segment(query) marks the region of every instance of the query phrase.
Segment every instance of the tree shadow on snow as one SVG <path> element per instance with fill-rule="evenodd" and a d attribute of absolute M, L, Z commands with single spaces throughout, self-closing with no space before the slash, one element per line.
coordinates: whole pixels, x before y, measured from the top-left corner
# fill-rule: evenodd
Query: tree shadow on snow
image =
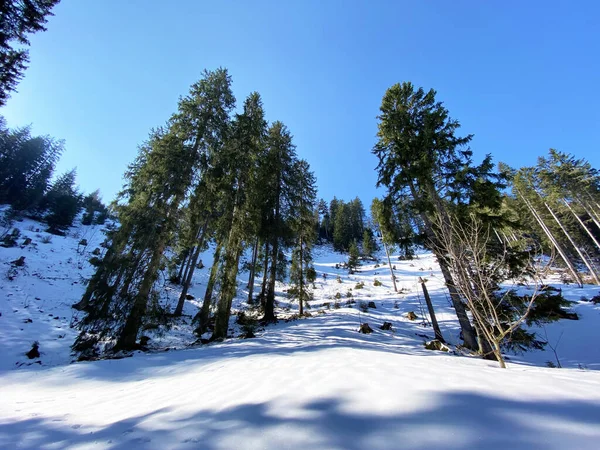
<path fill-rule="evenodd" d="M 451 392 L 428 399 L 429 405 L 420 410 L 391 414 L 360 412 L 345 403 L 344 398 L 326 398 L 287 408 L 268 403 L 251 403 L 217 411 L 200 409 L 192 414 L 167 408 L 119 421 L 103 427 L 85 427 L 61 418 L 32 417 L 26 420 L 0 423 L 0 447 L 28 449 L 95 446 L 112 449 L 147 449 L 156 448 L 183 449 L 282 448 L 293 449 L 316 448 L 359 450 L 368 449 L 471 449 L 475 448 L 496 449 L 566 448 L 589 449 L 596 448 L 600 437 L 600 404 L 582 401 L 528 401 L 512 400 L 466 392 Z M 391 395 L 403 396 L 401 388 Z"/>

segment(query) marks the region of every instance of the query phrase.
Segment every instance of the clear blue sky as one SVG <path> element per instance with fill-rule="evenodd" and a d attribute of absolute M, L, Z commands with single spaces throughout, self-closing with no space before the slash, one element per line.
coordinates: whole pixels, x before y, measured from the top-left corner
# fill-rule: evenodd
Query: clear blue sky
<path fill-rule="evenodd" d="M 358 195 L 367 205 L 376 194 L 376 159 L 370 152 L 375 140 L 378 109 L 385 90 L 395 82 L 410 81 L 427 89 L 434 88 L 454 118 L 462 122 L 464 134 L 475 133 L 472 145 L 477 161 L 490 152 L 496 160 L 515 166 L 532 164 L 551 147 L 586 158 L 600 169 L 600 1 L 354 1 L 350 0 L 244 1 L 63 0 L 55 9 L 46 32 L 31 37 L 31 65 L 13 97 L 1 111 L 11 127 L 33 123 L 33 132 L 65 139 L 67 149 L 59 165 L 59 172 L 77 166 L 79 185 L 87 192 L 100 188 L 105 200 L 111 200 L 122 184 L 122 174 L 152 127 L 163 124 L 175 110 L 177 101 L 200 76 L 204 68 L 228 67 L 239 106 L 250 92 L 257 90 L 262 96 L 269 121 L 282 120 L 291 130 L 300 156 L 308 160 L 317 177 L 320 196 L 328 200 L 335 196 L 348 200 Z"/>

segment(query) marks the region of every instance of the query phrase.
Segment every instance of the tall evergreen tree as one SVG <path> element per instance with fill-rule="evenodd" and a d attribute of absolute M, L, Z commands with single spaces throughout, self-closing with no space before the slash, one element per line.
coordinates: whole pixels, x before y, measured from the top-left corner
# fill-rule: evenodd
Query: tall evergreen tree
<path fill-rule="evenodd" d="M 44 207 L 48 210 L 46 220 L 52 232 L 60 232 L 70 226 L 71 226 L 77 214 L 81 208 L 81 195 L 76 186 L 76 171 L 73 169 L 57 178 L 50 188 L 43 203 Z"/>
<path fill-rule="evenodd" d="M 253 185 L 258 182 L 258 163 L 263 154 L 267 124 L 265 118 L 261 99 L 258 93 L 252 93 L 245 102 L 243 113 L 237 116 L 232 126 L 231 138 L 225 147 L 226 153 L 222 156 L 225 160 L 225 176 L 229 178 L 233 189 L 232 196 L 234 200 L 233 206 L 231 226 L 224 251 L 222 281 L 213 336 L 214 339 L 226 338 L 229 325 L 229 319 L 232 302 L 237 290 L 237 277 L 239 262 L 243 247 L 244 240 L 251 240 L 255 234 L 259 217 L 254 213 L 258 206 L 254 201 L 252 193 L 255 189 Z M 255 219 L 253 224 L 250 218 Z"/>
<path fill-rule="evenodd" d="M 274 309 L 275 301 L 275 283 L 278 277 L 278 267 L 281 261 L 282 249 L 289 244 L 289 213 L 293 202 L 295 185 L 294 180 L 294 170 L 297 157 L 291 134 L 285 125 L 280 122 L 274 122 L 269 129 L 266 140 L 267 148 L 267 153 L 264 163 L 270 176 L 265 186 L 265 190 L 270 193 L 266 203 L 269 208 L 269 215 L 267 219 L 267 225 L 269 237 L 270 262 L 264 311 L 264 321 L 276 321 Z"/>
<path fill-rule="evenodd" d="M 297 298 L 299 303 L 299 313 L 303 315 L 305 303 L 311 298 L 308 280 L 312 261 L 311 250 L 316 237 L 315 218 L 314 211 L 316 200 L 316 180 L 307 161 L 301 159 L 295 166 L 296 183 L 297 187 L 292 207 L 291 229 L 295 237 L 295 246 L 293 251 L 290 278 L 293 288 L 293 297 Z"/>
<path fill-rule="evenodd" d="M 154 131 L 127 172 L 127 183 L 121 195 L 121 202 L 116 209 L 120 225 L 110 236 L 111 244 L 101 264 L 89 283 L 83 298 L 76 306 L 87 313 L 81 322 L 81 332 L 73 347 L 78 351 L 92 348 L 101 340 L 117 349 L 130 349 L 135 347 L 138 332 L 151 302 L 152 291 L 165 250 L 172 240 L 177 223 L 179 207 L 191 186 L 195 171 L 222 143 L 228 130 L 229 116 L 235 101 L 230 86 L 231 80 L 225 69 L 219 69 L 213 72 L 205 72 L 203 78 L 191 87 L 189 95 L 180 100 L 178 109 L 165 128 Z"/>
<path fill-rule="evenodd" d="M 55 167 L 64 149 L 64 142 L 56 140 L 48 136 L 31 137 L 29 127 L 13 130 L 9 130 L 4 124 L 0 122 L 0 203 L 10 203 L 15 210 L 26 210 L 38 207 L 47 189 Z"/>
<path fill-rule="evenodd" d="M 411 207 L 421 218 L 421 225 L 429 246 L 436 254 L 460 324 L 465 344 L 468 348 L 478 349 L 478 344 L 474 330 L 466 313 L 465 306 L 457 289 L 452 273 L 467 270 L 465 264 L 448 260 L 440 245 L 439 237 L 450 235 L 450 214 L 459 214 L 459 210 L 471 204 L 494 208 L 501 198 L 490 167 L 489 156 L 479 167 L 472 164 L 472 152 L 467 146 L 473 136 L 459 137 L 455 134 L 459 126 L 458 122 L 449 118 L 448 111 L 435 98 L 435 91 L 426 92 L 422 89 L 415 90 L 411 83 L 401 83 L 388 89 L 382 101 L 377 143 L 372 151 L 378 158 L 378 186 L 386 186 L 388 199 L 393 203 L 409 199 Z"/>

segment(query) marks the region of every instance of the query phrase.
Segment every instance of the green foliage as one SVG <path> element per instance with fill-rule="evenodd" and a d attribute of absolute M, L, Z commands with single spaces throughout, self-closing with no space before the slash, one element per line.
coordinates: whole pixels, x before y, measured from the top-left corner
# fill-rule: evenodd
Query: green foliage
<path fill-rule="evenodd" d="M 108 217 L 108 208 L 103 203 L 100 196 L 99 190 L 97 190 L 92 193 L 84 197 L 82 201 L 82 206 L 85 211 L 82 220 L 82 225 L 87 225 L 98 224 L 102 225 Z"/>
<path fill-rule="evenodd" d="M 362 240 L 364 228 L 364 209 L 362 203 L 358 197 L 350 202 L 346 203 L 341 200 L 336 199 L 332 200 L 330 208 L 333 225 L 333 239 L 334 249 L 341 251 L 348 251 L 352 241 Z"/>
<path fill-rule="evenodd" d="M 364 282 L 360 282 L 355 285 L 354 289 L 363 289 L 364 287 Z"/>
<path fill-rule="evenodd" d="M 378 279 L 375 279 L 373 283 L 373 285 L 377 287 L 382 286 L 381 280 L 380 282 Z"/>
<path fill-rule="evenodd" d="M 20 129 L 10 130 L 6 128 L 4 120 L 0 118 L 0 203 L 9 203 L 16 211 L 31 210 L 39 207 L 46 191 L 55 166 L 64 148 L 64 143 L 53 139 L 47 136 L 32 137 L 28 127 Z"/>
<path fill-rule="evenodd" d="M 77 214 L 81 208 L 81 195 L 75 185 L 75 176 L 76 178 L 75 168 L 57 178 L 49 190 L 43 202 L 43 204 L 48 213 L 45 218 L 49 226 L 49 229 L 53 231 L 61 231 L 71 226 Z"/>
<path fill-rule="evenodd" d="M 360 256 L 358 248 L 356 241 L 353 241 L 350 246 L 349 251 L 349 257 L 348 262 L 347 264 L 351 274 L 352 273 L 353 273 L 359 265 L 359 258 Z"/>
<path fill-rule="evenodd" d="M 369 228 L 365 228 L 363 233 L 362 242 L 362 249 L 364 256 L 368 257 L 372 257 L 372 256 L 376 249 L 376 245 L 373 236 L 373 231 Z"/>
<path fill-rule="evenodd" d="M 536 298 L 533 306 L 527 318 L 527 324 L 530 325 L 534 323 L 539 324 L 555 321 L 562 319 L 578 319 L 577 314 L 565 310 L 575 303 L 564 298 L 560 290 L 550 286 L 543 286 L 540 292 Z"/>
<path fill-rule="evenodd" d="M 51 10 L 60 0 L 6 0 L 0 3 L 0 107 L 5 104 L 11 93 L 15 91 L 18 83 L 22 77 L 29 61 L 29 55 L 26 47 L 30 44 L 28 35 L 40 31 L 46 31 L 47 17 L 53 15 Z"/>

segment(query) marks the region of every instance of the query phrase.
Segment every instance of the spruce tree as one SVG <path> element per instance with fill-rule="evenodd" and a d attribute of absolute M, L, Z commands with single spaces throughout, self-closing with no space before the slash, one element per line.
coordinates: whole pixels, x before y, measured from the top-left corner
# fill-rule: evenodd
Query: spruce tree
<path fill-rule="evenodd" d="M 229 126 L 229 114 L 235 102 L 230 86 L 231 80 L 225 69 L 219 69 L 213 72 L 205 72 L 204 77 L 191 87 L 189 95 L 179 101 L 178 112 L 172 116 L 166 127 L 153 131 L 126 173 L 126 184 L 115 209 L 121 226 L 109 235 L 111 243 L 101 264 L 92 278 L 82 299 L 76 306 L 87 313 L 81 322 L 81 332 L 73 348 L 80 351 L 93 348 L 100 342 L 108 344 L 108 348 L 128 350 L 135 347 L 138 332 L 152 302 L 152 290 L 162 263 L 165 249 L 172 243 L 179 216 L 179 209 L 193 181 L 195 171 L 221 146 Z"/>
<path fill-rule="evenodd" d="M 349 246 L 349 257 L 347 265 L 351 274 L 354 273 L 359 265 L 359 261 L 360 255 L 357 243 L 354 239 Z"/>
<path fill-rule="evenodd" d="M 292 285 L 292 297 L 298 299 L 300 316 L 304 313 L 304 306 L 311 296 L 308 280 L 308 276 L 312 261 L 311 250 L 316 237 L 315 218 L 314 211 L 316 199 L 316 180 L 307 161 L 301 159 L 295 166 L 296 184 L 295 196 L 292 206 L 291 228 L 295 238 L 295 244 L 292 256 L 292 264 L 290 278 Z"/>
<path fill-rule="evenodd" d="M 243 113 L 237 116 L 232 125 L 231 136 L 225 148 L 224 157 L 225 177 L 229 179 L 232 187 L 233 207 L 231 225 L 224 250 L 223 265 L 223 274 L 221 280 L 221 289 L 218 303 L 213 339 L 222 339 L 226 337 L 229 325 L 229 318 L 233 299 L 237 291 L 237 277 L 239 261 L 243 248 L 244 240 L 250 239 L 256 230 L 256 225 L 248 218 L 253 217 L 258 222 L 258 217 L 254 213 L 258 205 L 253 202 L 254 198 L 251 194 L 254 189 L 253 184 L 258 183 L 258 168 L 259 158 L 263 157 L 267 122 L 264 117 L 262 102 L 258 93 L 253 93 L 245 100 Z"/>
<path fill-rule="evenodd" d="M 272 124 L 268 131 L 266 140 L 267 152 L 264 162 L 269 178 L 265 184 L 265 190 L 270 193 L 265 203 L 269 206 L 269 214 L 266 220 L 266 226 L 268 233 L 270 260 L 263 320 L 268 321 L 275 321 L 276 317 L 274 312 L 275 300 L 275 284 L 278 277 L 278 268 L 282 267 L 283 248 L 289 245 L 289 214 L 294 195 L 294 169 L 297 158 L 295 149 L 290 132 L 282 122 L 277 121 Z"/>
<path fill-rule="evenodd" d="M 411 83 L 401 83 L 388 89 L 382 101 L 379 119 L 378 141 L 372 151 L 378 158 L 378 185 L 387 187 L 387 197 L 392 204 L 409 199 L 411 208 L 421 219 L 420 225 L 427 239 L 427 244 L 436 254 L 460 324 L 465 344 L 468 348 L 477 349 L 478 345 L 474 330 L 466 313 L 465 306 L 456 287 L 456 274 L 467 270 L 468 261 L 449 261 L 441 247 L 440 237 L 447 237 L 452 234 L 451 223 L 452 214 L 461 215 L 460 211 L 471 204 L 495 208 L 501 197 L 490 169 L 489 157 L 479 166 L 472 165 L 472 152 L 467 146 L 473 136 L 460 137 L 456 135 L 460 123 L 451 119 L 446 108 L 435 99 L 435 91 L 415 90 Z"/>

